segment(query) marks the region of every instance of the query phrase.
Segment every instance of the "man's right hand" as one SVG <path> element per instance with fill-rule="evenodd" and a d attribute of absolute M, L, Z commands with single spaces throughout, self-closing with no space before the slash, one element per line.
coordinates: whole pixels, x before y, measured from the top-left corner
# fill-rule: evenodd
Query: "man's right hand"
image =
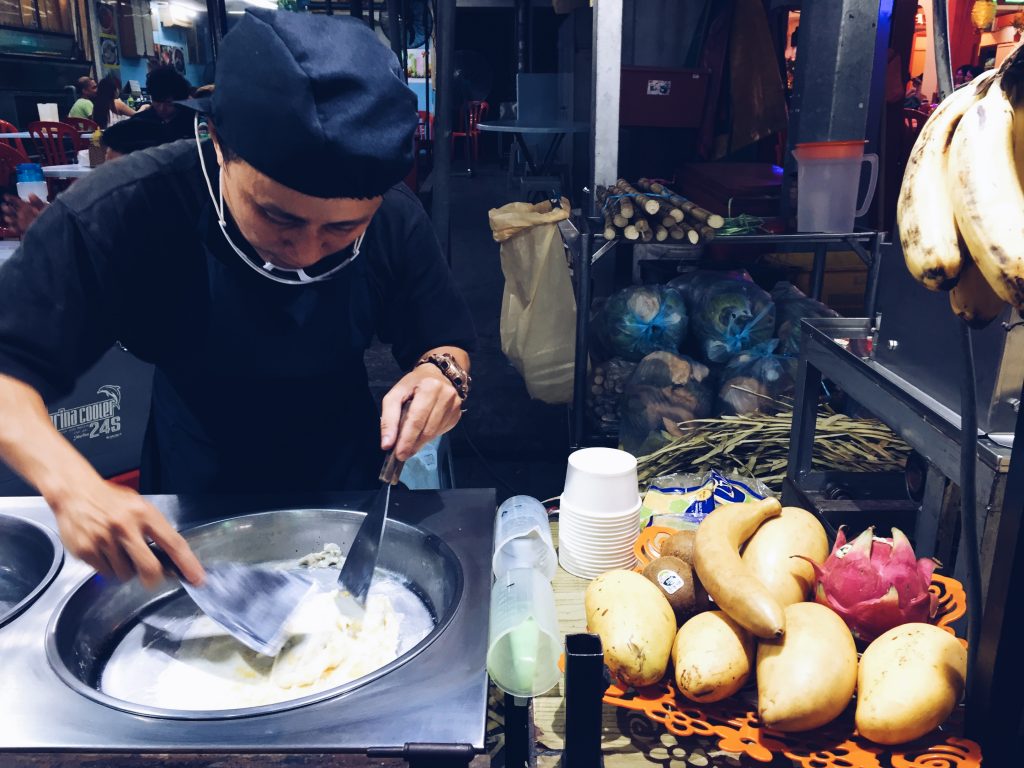
<path fill-rule="evenodd" d="M 104 575 L 126 581 L 137 575 L 145 587 L 152 588 L 163 580 L 163 569 L 149 548 L 148 540 L 155 542 L 169 555 L 189 582 L 198 585 L 204 580 L 204 570 L 185 540 L 158 510 L 133 490 L 100 479 L 59 500 L 51 502 L 65 547 L 74 555 L 87 563 Z"/>

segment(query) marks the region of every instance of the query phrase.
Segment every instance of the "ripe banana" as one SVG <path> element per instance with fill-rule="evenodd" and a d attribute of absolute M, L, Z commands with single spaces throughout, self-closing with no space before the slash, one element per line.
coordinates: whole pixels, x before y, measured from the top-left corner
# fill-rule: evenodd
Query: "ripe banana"
<path fill-rule="evenodd" d="M 948 295 L 953 312 L 973 328 L 983 328 L 1000 315 L 1006 303 L 994 292 L 974 262 L 965 244 L 961 243 L 963 260 L 960 278 Z"/>
<path fill-rule="evenodd" d="M 1000 298 L 1019 309 L 1024 306 L 1024 192 L 1017 174 L 1013 142 L 1014 126 L 1014 109 L 998 81 L 994 81 L 986 94 L 965 113 L 955 131 L 950 148 L 948 183 L 957 225 L 976 264 L 992 289 Z"/>
<path fill-rule="evenodd" d="M 976 101 L 978 88 L 994 74 L 989 72 L 956 91 L 941 103 L 922 128 L 910 155 L 898 198 L 897 219 L 905 260 L 911 275 L 931 290 L 949 290 L 955 283 L 961 271 L 961 260 L 952 206 L 946 182 L 950 140 L 963 115 Z"/>

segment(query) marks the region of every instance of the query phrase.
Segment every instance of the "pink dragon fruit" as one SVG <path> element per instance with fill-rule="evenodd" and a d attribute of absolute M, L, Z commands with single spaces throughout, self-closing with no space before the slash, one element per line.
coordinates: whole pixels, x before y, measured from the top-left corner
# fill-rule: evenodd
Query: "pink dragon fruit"
<path fill-rule="evenodd" d="M 830 608 L 842 617 L 858 640 L 868 643 L 895 626 L 910 622 L 926 622 L 936 615 L 937 599 L 928 589 L 937 562 L 929 558 L 917 559 L 908 538 L 898 529 L 892 528 L 892 539 L 875 537 L 871 527 L 848 544 L 844 530 L 840 528 L 832 552 L 822 566 L 808 559 L 817 574 L 816 601 Z"/>

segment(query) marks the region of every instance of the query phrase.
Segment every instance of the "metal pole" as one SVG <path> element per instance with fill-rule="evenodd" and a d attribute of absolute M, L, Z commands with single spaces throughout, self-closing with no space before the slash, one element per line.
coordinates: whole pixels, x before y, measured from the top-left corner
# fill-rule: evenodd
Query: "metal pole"
<path fill-rule="evenodd" d="M 219 46 L 220 42 L 227 30 L 227 14 L 225 4 L 225 0 L 206 0 L 206 4 L 209 22 L 209 27 L 212 61 L 216 62 L 218 55 Z"/>
<path fill-rule="evenodd" d="M 580 235 L 577 242 L 578 256 L 573 268 L 576 285 L 576 331 L 571 438 L 573 450 L 582 447 L 585 441 L 586 396 L 590 308 L 591 298 L 591 256 L 593 237 L 589 220 L 584 215 L 580 222 Z"/>
<path fill-rule="evenodd" d="M 618 177 L 619 108 L 620 98 L 622 25 L 623 19 L 623 0 L 595 0 L 593 11 L 593 29 L 592 64 L 593 68 L 591 108 L 593 117 L 591 123 L 592 190 L 613 184 Z"/>
<path fill-rule="evenodd" d="M 515 4 L 516 18 L 516 40 L 517 62 L 517 72 L 528 72 L 528 67 L 527 41 L 529 32 L 528 27 L 528 4 L 531 0 L 516 0 Z"/>
<path fill-rule="evenodd" d="M 351 0 L 350 5 L 350 15 L 356 19 L 363 20 L 363 0 Z"/>
<path fill-rule="evenodd" d="M 437 38 L 435 47 L 437 79 L 437 92 L 434 147 L 432 219 L 443 252 L 450 262 L 450 243 L 451 135 L 454 39 L 456 0 L 437 0 Z"/>
<path fill-rule="evenodd" d="M 933 41 L 937 80 L 940 99 L 946 98 L 953 90 L 951 62 L 949 43 L 947 4 L 946 0 L 938 0 L 932 4 L 932 19 Z"/>
<path fill-rule="evenodd" d="M 390 43 L 392 49 L 400 63 L 403 80 L 407 80 L 406 75 L 406 64 L 404 55 L 404 37 L 402 33 L 401 16 L 401 0 L 386 0 L 386 8 L 388 16 L 387 29 L 387 33 Z"/>
<path fill-rule="evenodd" d="M 980 731 L 985 760 L 993 765 L 1013 765 L 1019 757 L 1019 730 L 1022 714 L 1019 685 L 1024 676 L 1024 655 L 1020 651 L 1020 638 L 1024 632 L 1024 613 L 1019 608 L 1019 596 L 1024 588 L 1024 528 L 1021 524 L 1024 507 L 1024 406 L 1018 413 L 1002 512 L 999 518 L 991 577 L 989 582 L 975 667 L 967 682 L 970 707 L 967 711 L 969 735 L 976 729 Z M 968 604 L 968 611 L 976 610 Z"/>

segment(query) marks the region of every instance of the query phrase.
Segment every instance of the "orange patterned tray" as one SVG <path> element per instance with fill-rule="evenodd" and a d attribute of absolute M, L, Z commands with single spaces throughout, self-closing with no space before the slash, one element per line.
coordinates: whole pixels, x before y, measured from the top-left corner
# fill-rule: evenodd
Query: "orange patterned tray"
<path fill-rule="evenodd" d="M 980 768 L 982 759 L 980 747 L 974 742 L 960 737 L 962 707 L 944 727 L 915 742 L 892 749 L 876 745 L 855 735 L 852 706 L 839 718 L 823 728 L 799 734 L 780 733 L 761 726 L 756 715 L 756 695 L 750 688 L 726 701 L 710 704 L 697 704 L 679 695 L 671 678 L 658 685 L 639 689 L 623 687 L 615 683 L 607 689 L 604 700 L 609 705 L 640 712 L 678 737 L 698 736 L 717 739 L 718 747 L 729 752 L 744 754 L 757 761 L 769 763 L 780 753 L 803 768 L 956 768 Z M 939 600 L 938 626 L 955 634 L 950 625 L 966 613 L 966 598 L 962 585 L 953 579 L 934 574 L 931 588 Z M 674 530 L 650 526 L 641 533 L 635 547 L 640 569 L 658 555 L 660 542 Z"/>

